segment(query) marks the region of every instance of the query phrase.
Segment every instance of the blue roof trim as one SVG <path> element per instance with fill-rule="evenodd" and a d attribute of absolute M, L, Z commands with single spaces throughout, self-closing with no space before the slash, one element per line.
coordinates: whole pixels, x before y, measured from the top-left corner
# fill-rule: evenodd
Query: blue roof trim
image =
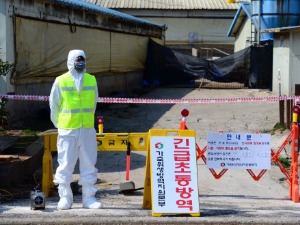
<path fill-rule="evenodd" d="M 166 30 L 168 25 L 155 23 L 150 21 L 139 18 L 123 13 L 117 11 L 89 3 L 82 0 L 47 0 L 50 2 L 55 2 L 59 4 L 65 5 L 73 7 L 81 8 L 85 10 L 104 14 L 115 17 L 123 19 L 129 21 L 138 23 L 145 24 L 158 27 L 164 30 Z"/>
<path fill-rule="evenodd" d="M 242 11 L 244 11 L 248 18 L 251 20 L 251 7 L 250 3 L 246 2 L 242 2 L 239 7 L 237 13 L 236 13 L 232 23 L 227 34 L 227 36 L 230 36 L 239 18 Z"/>

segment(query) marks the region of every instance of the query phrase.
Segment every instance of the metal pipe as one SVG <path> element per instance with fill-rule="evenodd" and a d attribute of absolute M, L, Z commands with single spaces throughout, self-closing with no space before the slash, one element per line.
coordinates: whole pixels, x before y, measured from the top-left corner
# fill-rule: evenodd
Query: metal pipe
<path fill-rule="evenodd" d="M 260 37 L 261 23 L 261 0 L 259 0 L 258 15 L 258 46 L 260 46 Z"/>

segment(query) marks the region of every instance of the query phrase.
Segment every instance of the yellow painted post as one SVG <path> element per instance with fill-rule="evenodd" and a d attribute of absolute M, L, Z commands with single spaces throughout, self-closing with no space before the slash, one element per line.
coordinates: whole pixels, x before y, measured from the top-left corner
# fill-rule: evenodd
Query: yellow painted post
<path fill-rule="evenodd" d="M 98 132 L 99 134 L 103 134 L 104 128 L 103 129 L 104 120 L 103 116 L 99 116 L 97 117 L 98 125 Z"/>
<path fill-rule="evenodd" d="M 45 134 L 44 137 L 44 152 L 42 164 L 42 190 L 45 194 L 47 198 L 48 197 L 54 193 L 53 174 L 53 168 L 51 151 L 50 146 L 50 138 L 51 134 Z"/>
<path fill-rule="evenodd" d="M 143 203 L 143 209 L 151 209 L 152 207 L 152 202 L 151 197 L 152 199 L 151 190 L 151 174 L 150 169 L 151 171 L 150 160 L 150 142 L 148 139 L 148 146 L 146 160 L 145 176 L 144 185 Z"/>

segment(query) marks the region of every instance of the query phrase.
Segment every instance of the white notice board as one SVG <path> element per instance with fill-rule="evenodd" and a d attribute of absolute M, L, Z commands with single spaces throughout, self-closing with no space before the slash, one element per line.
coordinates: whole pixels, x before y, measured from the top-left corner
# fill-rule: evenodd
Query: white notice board
<path fill-rule="evenodd" d="M 270 134 L 248 133 L 224 133 L 212 132 L 207 134 L 207 168 L 216 168 L 239 169 L 270 169 L 271 165 L 271 148 L 270 146 L 271 138 Z"/>
<path fill-rule="evenodd" d="M 199 213 L 199 196 L 197 171 L 196 154 L 195 137 L 169 136 L 152 136 L 150 139 L 151 165 L 152 199 L 152 208 L 153 214 L 162 214 L 173 213 L 188 214 Z"/>

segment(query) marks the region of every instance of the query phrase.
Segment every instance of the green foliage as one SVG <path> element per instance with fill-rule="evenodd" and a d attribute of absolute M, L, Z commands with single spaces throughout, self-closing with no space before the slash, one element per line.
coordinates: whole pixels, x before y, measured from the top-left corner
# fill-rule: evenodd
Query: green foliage
<path fill-rule="evenodd" d="M 1 98 L 0 105 L 0 126 L 3 126 L 8 114 L 6 110 L 6 105 L 8 101 L 9 100 L 5 98 Z M 6 76 L 7 73 L 12 70 L 15 66 L 15 64 L 14 63 L 4 62 L 0 59 L 0 76 Z"/>
<path fill-rule="evenodd" d="M 7 73 L 12 70 L 15 66 L 15 64 L 14 63 L 4 62 L 0 59 L 0 75 L 6 76 Z"/>
<path fill-rule="evenodd" d="M 279 157 L 279 161 L 282 163 L 285 168 L 290 168 L 291 164 L 291 160 L 287 159 L 288 158 Z"/>
<path fill-rule="evenodd" d="M 268 130 L 263 130 L 262 133 L 271 133 L 269 134 L 273 135 L 277 132 L 279 131 L 281 133 L 287 129 L 284 125 L 283 127 L 279 122 L 272 128 L 274 129 Z"/>
<path fill-rule="evenodd" d="M 6 109 L 6 105 L 8 101 L 8 99 L 3 97 L 2 99 L 1 97 L 0 106 L 0 124 L 1 126 L 4 125 L 4 122 L 6 118 L 8 113 L 7 113 Z"/>
<path fill-rule="evenodd" d="M 271 135 L 275 134 L 276 131 L 279 131 L 281 133 L 286 130 L 286 127 L 281 125 L 280 123 L 277 123 L 274 127 L 271 132 Z"/>
<path fill-rule="evenodd" d="M 281 125 L 280 123 L 277 123 L 274 127 L 273 129 L 276 130 L 280 130 L 282 132 L 286 130 L 286 127 Z"/>
<path fill-rule="evenodd" d="M 26 130 L 22 130 L 23 133 L 28 135 L 31 136 L 37 136 L 37 133 L 39 133 L 39 131 L 33 131 L 29 129 L 24 129 Z"/>

